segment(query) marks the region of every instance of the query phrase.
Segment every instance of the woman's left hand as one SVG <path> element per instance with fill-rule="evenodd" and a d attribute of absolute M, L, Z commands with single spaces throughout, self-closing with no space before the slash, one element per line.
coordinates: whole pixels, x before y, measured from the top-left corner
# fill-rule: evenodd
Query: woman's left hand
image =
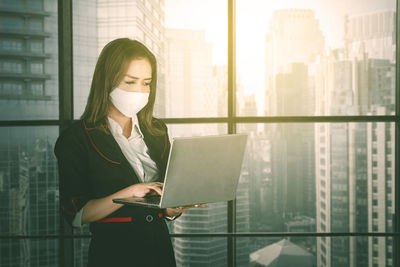
<path fill-rule="evenodd" d="M 173 208 L 166 208 L 165 212 L 166 216 L 172 217 L 180 215 L 182 213 L 187 210 L 191 208 L 200 207 L 204 207 L 208 204 L 201 204 L 197 205 L 185 206 Z"/>

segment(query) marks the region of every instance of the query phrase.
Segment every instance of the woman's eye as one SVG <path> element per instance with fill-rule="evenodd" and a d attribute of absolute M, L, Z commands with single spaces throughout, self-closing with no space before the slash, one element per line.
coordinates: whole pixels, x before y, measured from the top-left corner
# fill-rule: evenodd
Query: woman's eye
<path fill-rule="evenodd" d="M 134 84 L 137 82 L 133 81 L 125 81 L 126 84 Z M 151 82 L 147 83 L 144 83 L 145 86 L 150 86 Z"/>

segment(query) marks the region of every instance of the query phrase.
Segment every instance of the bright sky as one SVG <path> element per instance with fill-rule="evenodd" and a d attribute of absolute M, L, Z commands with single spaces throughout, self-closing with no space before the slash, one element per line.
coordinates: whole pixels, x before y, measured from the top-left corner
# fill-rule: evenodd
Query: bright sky
<path fill-rule="evenodd" d="M 247 95 L 255 92 L 258 106 L 263 105 L 264 93 L 264 40 L 274 9 L 295 8 L 311 9 L 315 11 L 315 16 L 319 21 L 321 29 L 324 35 L 327 48 L 341 47 L 343 28 L 343 18 L 345 14 L 354 15 L 380 10 L 395 10 L 396 0 L 291 0 L 237 0 L 236 4 L 237 54 L 237 73 Z M 165 0 L 165 7 L 166 27 L 171 28 L 202 29 L 206 31 L 207 41 L 213 45 L 213 64 L 227 64 L 227 0 Z"/>

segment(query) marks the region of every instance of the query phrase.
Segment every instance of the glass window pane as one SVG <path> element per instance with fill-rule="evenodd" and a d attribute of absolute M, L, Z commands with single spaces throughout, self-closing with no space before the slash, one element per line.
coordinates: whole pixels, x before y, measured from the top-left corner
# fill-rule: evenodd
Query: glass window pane
<path fill-rule="evenodd" d="M 198 237 L 196 238 L 173 238 L 173 243 L 174 247 L 177 266 L 222 267 L 227 266 L 228 259 L 227 258 L 227 238 L 206 238 Z"/>
<path fill-rule="evenodd" d="M 392 114 L 395 109 L 395 16 L 396 0 L 374 1 L 353 0 L 343 5 L 336 1 L 303 0 L 299 1 L 287 0 L 277 1 L 237 0 L 237 40 L 237 113 L 241 116 L 271 116 L 356 115 L 377 115 Z"/>
<path fill-rule="evenodd" d="M 0 40 L 0 50 L 3 51 L 22 51 L 23 49 L 23 40 L 17 39 L 7 38 L 1 37 Z"/>
<path fill-rule="evenodd" d="M 166 84 L 165 91 L 165 117 L 209 117 L 226 116 L 227 112 L 227 8 L 227 1 L 194 1 L 166 0 L 165 5 L 165 17 L 166 27 L 165 32 L 166 44 L 166 67 L 164 72 Z M 207 20 L 203 17 L 207 13 Z"/>
<path fill-rule="evenodd" d="M 76 119 L 80 118 L 85 108 L 90 89 L 93 74 L 98 54 L 98 43 L 99 41 L 97 32 L 103 30 L 97 24 L 97 0 L 79 1 L 72 1 L 73 9 L 73 59 L 74 79 L 73 83 L 74 93 L 74 118 Z M 99 21 L 102 19 L 99 16 Z M 99 6 L 106 4 L 99 4 Z"/>
<path fill-rule="evenodd" d="M 91 238 L 74 238 L 74 257 L 75 267 L 85 267 L 87 266 L 88 256 L 88 251 L 90 243 Z M 85 224 L 80 228 L 73 228 L 73 234 L 78 235 L 85 235 L 83 234 L 91 235 L 91 233 L 89 229 L 89 224 Z"/>
<path fill-rule="evenodd" d="M 285 262 L 287 266 L 300 266 L 304 267 L 325 266 L 370 266 L 379 267 L 394 266 L 394 259 L 397 255 L 393 251 L 393 237 L 291 237 L 283 238 L 279 237 L 273 238 L 256 237 L 244 238 L 237 238 L 236 242 L 237 246 L 237 267 L 252 266 L 270 266 L 269 262 Z M 245 243 L 246 247 L 240 246 Z M 280 250 L 280 254 L 275 252 Z"/>
<path fill-rule="evenodd" d="M 26 4 L 25 2 L 27 8 L 30 9 L 39 10 L 43 10 L 44 1 L 42 0 L 28 0 L 30 1 L 26 1 Z"/>
<path fill-rule="evenodd" d="M 49 234 L 57 234 L 59 230 L 58 180 L 57 165 L 53 150 L 54 145 L 58 132 L 58 127 L 42 126 L 44 127 L 4 127 L 0 128 L 0 155 L 1 159 L 0 172 L 0 178 L 1 214 L 0 218 L 1 226 L 0 230 L 2 234 L 30 235 Z"/>
<path fill-rule="evenodd" d="M 35 31 L 39 31 L 43 30 L 43 20 L 39 19 L 30 19 L 28 22 L 28 28 L 31 30 Z"/>
<path fill-rule="evenodd" d="M 87 267 L 88 258 L 88 254 L 90 242 L 90 238 L 74 238 L 74 267 Z M 77 234 L 77 232 L 74 233 Z"/>
<path fill-rule="evenodd" d="M 243 196 L 238 199 L 238 231 L 307 232 L 393 232 L 395 190 L 394 177 L 395 170 L 394 157 L 394 123 L 383 123 L 370 122 L 366 123 L 319 123 L 287 124 L 240 124 L 237 132 L 248 132 L 249 136 L 246 154 L 239 185 L 238 194 Z M 239 217 L 240 210 L 250 213 L 248 218 Z"/>
<path fill-rule="evenodd" d="M 22 0 L 2 0 L 1 2 L 1 6 L 5 8 L 11 8 L 9 9 L 19 8 L 23 8 L 24 6 L 24 1 Z"/>
<path fill-rule="evenodd" d="M 158 62 L 157 93 L 154 111 L 156 117 L 208 117 L 227 116 L 227 8 L 226 1 L 182 1 L 178 0 L 156 1 L 120 1 L 116 3 L 108 1 L 91 1 L 73 1 L 74 19 L 74 117 L 79 118 L 84 110 L 89 92 L 94 69 L 98 55 L 104 46 L 113 39 L 124 37 L 135 39 L 145 44 L 155 55 Z M 204 14 L 208 14 L 205 21 Z"/>
<path fill-rule="evenodd" d="M 29 266 L 48 266 L 54 267 L 59 266 L 59 259 L 60 255 L 59 248 L 59 240 L 54 238 L 50 239 L 0 239 L 0 263 L 2 267 Z"/>
<path fill-rule="evenodd" d="M 53 120 L 58 118 L 59 109 L 58 104 L 58 34 L 57 1 L 38 1 L 26 1 L 26 8 L 24 5 L 25 1 L 0 1 L 0 8 L 12 8 L 17 11 L 9 13 L 0 19 L 0 116 L 0 120 Z M 40 9 L 47 12 L 50 15 L 41 14 L 34 11 L 36 15 L 31 17 L 31 9 Z M 41 89 L 36 88 L 40 83 Z"/>

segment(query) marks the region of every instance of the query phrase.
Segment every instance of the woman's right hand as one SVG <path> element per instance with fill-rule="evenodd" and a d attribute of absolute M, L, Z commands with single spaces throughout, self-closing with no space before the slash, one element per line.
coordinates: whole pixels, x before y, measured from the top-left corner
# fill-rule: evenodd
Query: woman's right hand
<path fill-rule="evenodd" d="M 129 189 L 130 197 L 143 197 L 149 194 L 156 194 L 161 195 L 162 193 L 162 191 L 163 183 L 159 182 L 153 182 L 151 183 L 140 183 L 129 186 Z"/>
<path fill-rule="evenodd" d="M 163 183 L 157 182 L 152 183 L 141 183 L 132 185 L 125 188 L 108 196 L 102 198 L 89 200 L 84 207 L 82 215 L 82 224 L 90 222 L 97 221 L 107 216 L 123 206 L 122 204 L 113 203 L 112 199 L 116 198 L 137 197 L 143 197 L 149 194 L 157 194 L 161 195 L 162 191 Z"/>

